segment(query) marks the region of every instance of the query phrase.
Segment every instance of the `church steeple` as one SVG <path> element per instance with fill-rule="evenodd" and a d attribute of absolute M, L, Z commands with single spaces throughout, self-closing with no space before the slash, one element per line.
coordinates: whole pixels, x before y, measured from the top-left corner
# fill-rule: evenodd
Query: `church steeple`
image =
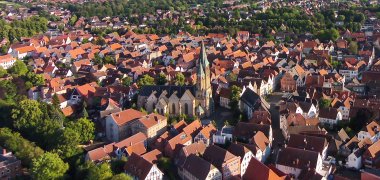
<path fill-rule="evenodd" d="M 205 68 L 208 67 L 209 67 L 209 63 L 207 57 L 206 51 L 203 40 L 202 39 L 201 45 L 200 60 L 201 62 L 199 63 L 202 63 Z"/>
<path fill-rule="evenodd" d="M 210 99 L 212 98 L 211 81 L 211 74 L 209 60 L 208 62 L 206 50 L 203 40 L 201 43 L 201 50 L 199 56 L 199 58 L 197 64 L 197 72 L 196 93 L 196 97 L 201 106 L 205 111 L 206 115 L 210 115 Z"/>

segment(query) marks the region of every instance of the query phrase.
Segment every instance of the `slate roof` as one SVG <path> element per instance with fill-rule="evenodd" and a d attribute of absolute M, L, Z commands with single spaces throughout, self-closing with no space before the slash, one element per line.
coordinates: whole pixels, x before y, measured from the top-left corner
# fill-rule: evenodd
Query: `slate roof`
<path fill-rule="evenodd" d="M 205 160 L 193 154 L 192 154 L 188 157 L 187 157 L 185 162 L 183 168 L 191 174 L 197 179 L 206 179 L 210 171 L 216 167 L 212 165 L 212 164 Z"/>
<path fill-rule="evenodd" d="M 241 101 L 243 102 L 252 108 L 254 108 L 260 100 L 260 96 L 250 89 L 248 87 L 244 92 L 241 97 Z"/>
<path fill-rule="evenodd" d="M 159 95 L 164 91 L 166 90 L 167 91 L 169 96 L 175 92 L 176 90 L 177 92 L 177 97 L 182 97 L 186 90 L 190 90 L 190 91 L 194 96 L 196 89 L 196 87 L 194 86 L 184 86 L 166 85 L 148 85 L 146 86 L 142 86 L 140 92 L 139 90 L 139 95 L 142 96 L 150 96 L 150 94 L 154 91 L 158 92 L 157 93 L 157 95 Z"/>
<path fill-rule="evenodd" d="M 323 149 L 327 146 L 327 142 L 325 138 L 320 137 L 303 135 L 297 134 L 291 134 L 289 140 L 288 147 L 291 147 L 295 148 L 308 150 L 317 152 L 322 153 Z"/>
<path fill-rule="evenodd" d="M 124 167 L 125 171 L 130 174 L 137 177 L 139 179 L 145 179 L 148 175 L 153 165 L 153 164 L 142 157 L 136 154 L 132 153 L 132 155 L 128 157 L 128 161 L 126 163 Z"/>
<path fill-rule="evenodd" d="M 207 147 L 203 155 L 203 158 L 214 165 L 215 166 L 220 169 L 222 169 L 224 163 L 234 158 L 236 158 L 236 156 L 224 149 L 220 147 L 215 145 L 210 145 L 212 146 Z M 240 157 L 239 158 L 240 160 Z"/>
<path fill-rule="evenodd" d="M 317 152 L 300 149 L 288 147 L 287 148 L 280 150 L 279 154 L 278 155 L 277 164 L 300 169 L 302 170 L 306 170 L 310 168 L 315 170 L 317 163 L 318 158 L 318 154 Z"/>

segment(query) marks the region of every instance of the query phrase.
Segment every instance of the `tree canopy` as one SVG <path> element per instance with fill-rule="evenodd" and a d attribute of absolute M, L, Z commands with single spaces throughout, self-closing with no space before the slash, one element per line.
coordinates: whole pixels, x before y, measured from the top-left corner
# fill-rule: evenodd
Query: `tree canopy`
<path fill-rule="evenodd" d="M 181 73 L 177 73 L 175 77 L 175 84 L 179 85 L 180 86 L 186 85 L 185 84 L 185 76 Z"/>
<path fill-rule="evenodd" d="M 33 179 L 42 180 L 50 180 L 63 178 L 66 171 L 68 170 L 69 166 L 67 163 L 63 162 L 62 158 L 61 160 L 58 154 L 48 152 L 33 160 L 32 167 L 30 171 L 33 178 Z"/>
<path fill-rule="evenodd" d="M 10 73 L 14 75 L 21 76 L 26 75 L 26 74 L 28 71 L 28 69 L 25 63 L 20 60 L 17 60 L 14 64 L 9 70 Z"/>
<path fill-rule="evenodd" d="M 145 75 L 141 78 L 139 79 L 137 84 L 140 86 L 149 85 L 154 85 L 155 83 L 155 81 L 153 77 L 152 77 L 147 74 Z"/>

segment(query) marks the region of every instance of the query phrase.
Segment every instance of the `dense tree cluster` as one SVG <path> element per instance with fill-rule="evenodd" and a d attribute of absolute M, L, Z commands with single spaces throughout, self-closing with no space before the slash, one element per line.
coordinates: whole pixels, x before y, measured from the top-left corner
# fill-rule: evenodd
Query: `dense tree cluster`
<path fill-rule="evenodd" d="M 23 166 L 30 167 L 33 159 L 37 158 L 43 154 L 44 152 L 41 148 L 37 146 L 32 142 L 29 141 L 25 139 L 18 133 L 11 130 L 7 128 L 0 128 L 0 144 L 5 148 L 10 151 L 12 151 L 17 158 L 21 160 Z"/>
<path fill-rule="evenodd" d="M 47 27 L 48 21 L 45 17 L 32 16 L 23 20 L 16 20 L 9 23 L 3 20 L 0 20 L 0 39 L 6 38 L 13 42 L 22 38 L 20 37 L 29 37 L 39 33 L 47 31 Z"/>
<path fill-rule="evenodd" d="M 220 8 L 224 7 L 223 1 L 217 0 L 210 1 L 192 0 L 181 1 L 165 0 L 154 1 L 144 0 L 114 0 L 100 3 L 86 3 L 79 5 L 67 5 L 67 8 L 71 10 L 79 16 L 91 17 L 96 15 L 101 17 L 110 16 L 117 16 L 126 17 L 131 24 L 139 25 L 144 23 L 151 26 L 141 29 L 135 29 L 137 33 L 175 34 L 182 30 L 195 34 L 211 32 L 223 32 L 235 35 L 238 30 L 247 30 L 253 33 L 259 33 L 268 38 L 273 38 L 271 34 L 272 30 L 276 31 L 292 32 L 296 34 L 308 32 L 319 36 L 324 40 L 334 40 L 337 29 L 343 30 L 348 29 L 352 31 L 356 31 L 360 30 L 360 25 L 364 22 L 365 18 L 364 14 L 354 8 L 339 10 L 335 13 L 334 9 L 329 9 L 316 12 L 312 15 L 306 15 L 303 9 L 299 8 L 284 8 L 270 9 L 263 13 L 255 13 L 249 18 L 245 12 L 252 12 L 257 8 L 255 3 L 250 1 L 240 3 L 251 3 L 248 7 L 234 10 L 231 16 L 226 13 L 221 13 Z M 156 14 L 156 10 L 175 10 L 179 12 L 188 12 L 189 8 L 197 4 L 203 4 L 202 8 L 205 12 L 205 16 L 201 16 L 190 12 L 191 19 L 195 20 L 195 25 L 192 27 L 187 24 L 185 18 L 181 16 L 177 22 L 167 19 L 150 20 L 144 21 L 141 16 L 151 14 Z M 343 25 L 337 25 L 336 22 L 343 22 Z M 321 30 L 328 29 L 325 31 Z"/>

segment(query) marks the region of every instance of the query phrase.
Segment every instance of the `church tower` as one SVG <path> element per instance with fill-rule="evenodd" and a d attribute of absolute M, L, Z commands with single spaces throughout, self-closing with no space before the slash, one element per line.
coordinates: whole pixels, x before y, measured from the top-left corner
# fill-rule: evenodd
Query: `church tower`
<path fill-rule="evenodd" d="M 209 65 L 205 48 L 203 41 L 202 40 L 200 55 L 197 64 L 197 73 L 196 94 L 196 99 L 198 100 L 199 104 L 204 112 L 205 115 L 209 116 L 211 112 L 210 106 L 210 102 L 212 97 L 211 80 L 210 63 Z"/>

